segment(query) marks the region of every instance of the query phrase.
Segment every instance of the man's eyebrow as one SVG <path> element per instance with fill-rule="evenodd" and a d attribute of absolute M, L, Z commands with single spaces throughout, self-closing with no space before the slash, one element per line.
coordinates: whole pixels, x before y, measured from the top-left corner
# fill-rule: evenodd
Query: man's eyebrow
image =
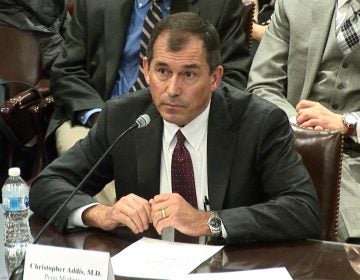
<path fill-rule="evenodd" d="M 200 65 L 195 63 L 194 64 L 190 64 L 184 65 L 184 68 L 200 68 Z"/>
<path fill-rule="evenodd" d="M 182 67 L 192 69 L 195 68 L 200 68 L 200 65 L 195 63 L 191 64 L 187 64 Z M 164 66 L 162 67 L 168 66 L 168 63 L 163 62 L 159 61 L 154 64 L 157 66 Z"/>
<path fill-rule="evenodd" d="M 168 66 L 168 64 L 164 62 L 159 61 L 154 64 L 157 66 Z"/>

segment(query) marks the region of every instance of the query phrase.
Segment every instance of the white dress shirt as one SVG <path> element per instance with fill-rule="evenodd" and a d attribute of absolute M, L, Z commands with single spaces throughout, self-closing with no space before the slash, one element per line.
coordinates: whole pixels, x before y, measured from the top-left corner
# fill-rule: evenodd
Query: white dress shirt
<path fill-rule="evenodd" d="M 198 206 L 199 209 L 204 210 L 204 198 L 208 195 L 207 178 L 207 126 L 210 106 L 210 102 L 206 109 L 196 118 L 187 125 L 181 128 L 181 130 L 186 139 L 185 144 L 191 156 L 193 164 L 196 190 Z M 171 180 L 171 158 L 176 142 L 175 134 L 180 127 L 165 121 L 164 120 L 163 145 L 161 158 L 160 179 L 160 193 L 172 193 Z M 69 214 L 67 228 L 80 227 L 86 227 L 82 220 L 82 213 L 88 208 L 98 203 L 93 203 L 74 210 Z"/>
<path fill-rule="evenodd" d="M 336 13 L 336 22 L 335 20 L 336 26 L 336 33 L 337 35 L 339 31 L 342 23 L 347 19 L 353 14 L 353 11 L 349 0 L 338 0 L 335 13 Z"/>
<path fill-rule="evenodd" d="M 168 122 L 164 120 L 164 127 L 162 143 L 163 143 L 162 147 L 160 177 L 160 193 L 172 193 L 171 178 L 171 166 L 172 156 L 176 143 L 176 132 L 180 129 L 186 139 L 184 143 L 190 154 L 193 166 L 198 209 L 205 210 L 204 207 L 205 197 L 208 197 L 207 162 L 207 134 L 208 120 L 210 103 L 207 108 L 196 118 L 184 127 L 179 127 L 176 125 Z"/>

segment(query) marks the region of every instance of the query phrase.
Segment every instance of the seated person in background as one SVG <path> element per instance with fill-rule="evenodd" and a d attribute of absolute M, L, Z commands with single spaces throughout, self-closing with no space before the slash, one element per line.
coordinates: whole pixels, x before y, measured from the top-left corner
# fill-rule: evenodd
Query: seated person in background
<path fill-rule="evenodd" d="M 352 34 L 352 22 L 360 16 L 354 16 L 354 10 L 358 11 L 360 7 L 360 1 L 347 1 L 325 0 L 321 1 L 277 0 L 275 6 L 275 10 L 269 28 L 264 37 L 254 58 L 249 77 L 248 90 L 272 102 L 281 108 L 300 126 L 311 129 L 338 130 L 343 132 L 345 136 L 345 145 L 342 172 L 342 183 L 340 195 L 339 240 L 347 240 L 353 238 L 360 238 L 360 126 L 358 125 L 360 114 L 360 84 L 358 76 L 360 69 L 360 54 L 359 33 L 352 35 L 355 40 L 350 40 L 346 34 Z M 355 31 L 359 31 L 360 20 L 355 25 Z M 305 23 L 312 28 L 303 28 Z"/>
<path fill-rule="evenodd" d="M 144 62 L 144 71 L 149 87 L 139 92 L 113 99 L 107 102 L 95 125 L 85 139 L 76 143 L 74 147 L 47 166 L 34 182 L 30 191 L 30 202 L 32 211 L 48 219 L 69 195 L 118 135 L 133 123 L 137 116 L 145 113 L 151 115 L 151 123 L 146 127 L 134 130 L 123 137 L 84 185 L 54 221 L 61 232 L 70 226 L 85 226 L 111 230 L 121 225 L 127 226 L 137 235 L 153 225 L 159 234 L 167 227 L 171 227 L 187 235 L 223 237 L 228 244 L 256 240 L 264 241 L 315 238 L 320 234 L 319 208 L 315 191 L 300 157 L 294 149 L 292 132 L 284 112 L 269 102 L 222 82 L 223 69 L 221 65 L 219 37 L 213 25 L 193 13 L 178 13 L 165 18 L 154 28 Z M 96 204 L 92 196 L 114 177 L 118 201 L 112 206 Z M 205 197 L 209 199 L 208 208 L 204 206 Z"/>
<path fill-rule="evenodd" d="M 152 4 L 151 0 L 127 0 L 123 1 L 113 0 L 100 1 L 84 0 L 78 0 L 75 4 L 73 19 L 68 30 L 63 51 L 59 56 L 52 69 L 51 88 L 56 105 L 55 112 L 49 126 L 47 137 L 52 136 L 56 130 L 56 149 L 58 154 L 62 154 L 87 134 L 89 129 L 94 123 L 105 101 L 113 97 L 127 93 L 131 90 L 138 76 L 140 57 L 140 40 L 144 19 Z M 236 87 L 242 89 L 246 88 L 248 72 L 250 67 L 250 56 L 245 42 L 246 38 L 242 25 L 242 17 L 243 7 L 239 0 L 213 0 L 210 6 L 206 0 L 189 1 L 185 0 L 160 0 L 156 5 L 160 10 L 163 17 L 181 11 L 191 11 L 199 14 L 213 23 L 220 35 L 221 45 L 221 52 L 224 68 L 224 80 Z"/>

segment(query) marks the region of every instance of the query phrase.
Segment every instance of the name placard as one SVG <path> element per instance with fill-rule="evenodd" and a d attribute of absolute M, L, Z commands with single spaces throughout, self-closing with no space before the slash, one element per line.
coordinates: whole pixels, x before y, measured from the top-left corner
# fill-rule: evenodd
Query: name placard
<path fill-rule="evenodd" d="M 27 247 L 26 252 L 24 274 L 24 280 L 97 280 L 114 280 L 114 276 L 110 260 L 110 255 L 106 252 L 91 251 L 50 246 L 29 244 Z"/>

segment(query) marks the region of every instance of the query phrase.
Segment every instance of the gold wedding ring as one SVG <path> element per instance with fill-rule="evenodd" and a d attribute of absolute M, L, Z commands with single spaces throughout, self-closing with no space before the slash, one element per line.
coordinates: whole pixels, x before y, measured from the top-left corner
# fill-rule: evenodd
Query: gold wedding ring
<path fill-rule="evenodd" d="M 165 218 L 167 217 L 165 210 L 166 209 L 161 209 L 162 217 Z"/>

